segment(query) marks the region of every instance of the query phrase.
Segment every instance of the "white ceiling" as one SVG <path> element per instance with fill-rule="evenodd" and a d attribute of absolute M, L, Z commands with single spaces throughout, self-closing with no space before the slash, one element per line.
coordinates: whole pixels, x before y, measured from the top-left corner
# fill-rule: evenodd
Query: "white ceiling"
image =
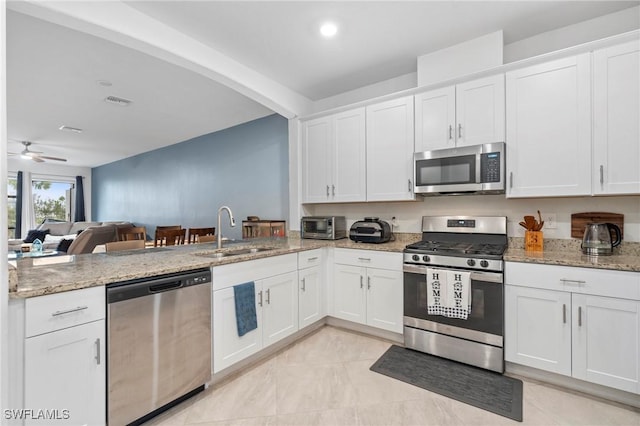
<path fill-rule="evenodd" d="M 501 29 L 507 44 L 544 32 L 638 5 L 639 1 L 567 1 L 498 1 L 410 1 L 339 2 L 317 1 L 280 2 L 268 1 L 126 1 L 128 5 L 164 23 L 312 100 L 321 99 L 415 71 L 418 56 Z M 236 92 L 203 76 L 109 41 L 9 10 L 7 14 L 7 81 L 8 135 L 10 139 L 34 141 L 33 149 L 52 156 L 69 158 L 68 165 L 96 166 L 202 135 L 271 114 L 271 110 Z M 333 40 L 321 39 L 317 33 L 318 24 L 328 18 L 339 24 L 339 35 Z M 110 95 L 131 99 L 133 103 L 126 108 L 106 104 L 103 99 Z M 62 132 L 57 129 L 62 125 L 83 128 L 83 134 Z M 23 147 L 10 140 L 9 151 L 18 152 Z M 97 80 L 109 80 L 113 86 L 101 87 Z"/>

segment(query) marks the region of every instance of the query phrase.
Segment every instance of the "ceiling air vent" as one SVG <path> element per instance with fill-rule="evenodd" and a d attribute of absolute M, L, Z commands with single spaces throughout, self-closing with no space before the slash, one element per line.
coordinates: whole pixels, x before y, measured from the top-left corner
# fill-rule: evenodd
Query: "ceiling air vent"
<path fill-rule="evenodd" d="M 133 102 L 130 100 L 126 100 L 128 99 L 121 98 L 114 96 L 109 96 L 104 99 L 104 100 L 107 104 L 108 103 L 119 106 L 127 106 L 131 104 Z"/>

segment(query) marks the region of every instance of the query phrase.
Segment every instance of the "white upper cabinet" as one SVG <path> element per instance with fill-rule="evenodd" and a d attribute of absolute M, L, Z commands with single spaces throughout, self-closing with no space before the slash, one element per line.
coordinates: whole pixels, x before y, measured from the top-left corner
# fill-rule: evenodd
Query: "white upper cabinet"
<path fill-rule="evenodd" d="M 604 49 L 595 51 L 593 55 L 593 86 L 594 106 L 593 127 L 594 133 L 593 156 L 593 191 L 594 195 L 607 194 L 640 194 L 640 41 L 634 41 Z"/>
<path fill-rule="evenodd" d="M 508 174 L 507 197 L 563 196 L 591 195 L 591 98 L 590 53 L 579 55 L 511 71 L 506 74 L 506 116 L 507 170 Z"/>
<path fill-rule="evenodd" d="M 505 95 L 504 74 L 497 75 L 419 94 L 415 96 L 415 119 L 416 151 L 422 151 L 497 142 L 503 142 L 505 138 Z"/>
<path fill-rule="evenodd" d="M 413 192 L 414 117 L 414 102 L 413 95 L 372 105 L 366 107 L 366 139 L 367 143 L 366 162 L 366 175 L 367 201 L 389 201 L 412 200 L 416 198 Z"/>
<path fill-rule="evenodd" d="M 318 202 L 334 202 L 365 201 L 366 197 L 365 138 L 365 108 L 360 108 L 308 121 L 303 124 L 302 164 L 303 202 L 311 203 Z"/>

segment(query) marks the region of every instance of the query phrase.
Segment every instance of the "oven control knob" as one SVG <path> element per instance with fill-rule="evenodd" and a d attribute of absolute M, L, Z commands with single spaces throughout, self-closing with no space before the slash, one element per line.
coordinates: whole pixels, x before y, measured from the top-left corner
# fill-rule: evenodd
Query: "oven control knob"
<path fill-rule="evenodd" d="M 476 263 L 474 259 L 468 259 L 467 261 L 467 265 L 470 266 L 475 266 L 475 262 Z"/>
<path fill-rule="evenodd" d="M 420 256 L 418 255 L 413 255 L 412 258 L 413 261 L 418 261 L 420 260 Z"/>
<path fill-rule="evenodd" d="M 481 260 L 480 265 L 482 267 L 487 268 L 489 266 L 489 262 L 485 260 Z"/>
<path fill-rule="evenodd" d="M 422 258 L 423 261 L 426 262 L 430 262 L 430 260 L 429 256 L 425 255 Z"/>

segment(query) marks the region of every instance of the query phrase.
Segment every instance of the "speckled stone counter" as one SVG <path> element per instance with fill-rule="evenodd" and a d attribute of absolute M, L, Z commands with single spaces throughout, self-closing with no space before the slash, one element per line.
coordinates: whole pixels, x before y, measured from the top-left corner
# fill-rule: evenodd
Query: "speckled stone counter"
<path fill-rule="evenodd" d="M 264 239 L 230 245 L 225 250 L 231 250 L 248 247 L 269 247 L 273 250 L 242 255 L 216 258 L 201 255 L 215 252 L 215 245 L 210 243 L 158 248 L 149 248 L 144 250 L 39 258 L 24 258 L 16 261 L 17 269 L 9 264 L 9 285 L 11 298 L 25 298 L 96 286 L 100 286 L 116 282 L 221 265 L 298 252 L 323 247 L 336 247 L 397 252 L 401 252 L 409 242 L 421 238 L 413 234 L 399 237 L 396 241 L 382 244 L 371 244 L 355 243 L 347 239 L 334 241 L 304 240 L 294 237 L 286 238 Z"/>
<path fill-rule="evenodd" d="M 623 243 L 622 247 L 614 249 L 614 254 L 607 256 L 587 256 L 582 254 L 580 246 L 581 240 L 544 240 L 544 252 L 529 252 L 524 250 L 523 238 L 509 238 L 509 249 L 504 253 L 504 260 L 508 261 L 589 268 L 608 269 L 626 271 L 640 272 L 640 243 Z"/>

